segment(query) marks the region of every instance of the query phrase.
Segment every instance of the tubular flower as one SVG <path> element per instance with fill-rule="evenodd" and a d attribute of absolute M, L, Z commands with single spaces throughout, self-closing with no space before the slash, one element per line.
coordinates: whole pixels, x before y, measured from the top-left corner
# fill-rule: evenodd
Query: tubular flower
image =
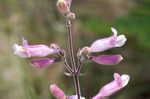
<path fill-rule="evenodd" d="M 15 44 L 13 45 L 14 53 L 14 54 L 19 56 L 23 58 L 39 57 L 44 57 L 50 55 L 55 54 L 59 52 L 59 49 L 49 48 L 48 46 L 40 44 L 41 45 L 28 45 L 27 40 L 25 40 L 23 39 L 22 45 Z"/>
<path fill-rule="evenodd" d="M 101 52 L 107 50 L 111 48 L 120 47 L 122 47 L 125 43 L 127 39 L 126 39 L 125 35 L 121 35 L 117 36 L 117 30 L 115 28 L 111 28 L 112 32 L 114 33 L 113 36 L 106 38 L 97 40 L 94 42 L 92 44 L 89 48 L 89 53 Z"/>
<path fill-rule="evenodd" d="M 121 89 L 125 87 L 128 83 L 130 79 L 130 76 L 126 74 L 121 75 L 121 77 L 118 73 L 114 73 L 114 80 L 103 87 L 96 96 L 95 96 L 91 99 L 102 99 L 104 97 L 109 97 L 110 96 Z"/>
<path fill-rule="evenodd" d="M 50 84 L 50 90 L 53 96 L 54 96 L 58 99 L 78 99 L 77 96 L 78 95 L 66 96 L 63 91 L 59 88 L 58 88 L 56 84 L 52 84 L 51 86 Z M 86 99 L 83 97 L 81 97 L 81 99 Z"/>
<path fill-rule="evenodd" d="M 105 55 L 101 55 L 103 56 L 91 57 L 90 60 L 99 64 L 103 64 L 106 65 L 104 64 L 110 65 L 114 65 L 119 63 L 123 58 L 121 55 L 115 55 L 111 56 Z"/>
<path fill-rule="evenodd" d="M 53 95 L 54 96 L 58 99 L 66 99 L 66 96 L 62 90 L 58 88 L 56 84 L 52 84 L 51 86 L 50 84 L 50 90 Z"/>
<path fill-rule="evenodd" d="M 117 36 L 117 30 L 115 28 L 111 28 L 111 29 L 114 34 L 112 36 L 105 38 L 97 40 L 92 43 L 90 47 L 87 46 L 82 48 L 78 53 L 79 55 L 77 56 L 85 56 L 87 55 L 91 61 L 101 64 L 110 65 L 114 65 L 119 63 L 123 58 L 121 55 L 116 55 L 110 56 L 106 55 L 102 56 L 96 56 L 98 57 L 94 56 L 90 57 L 89 54 L 98 52 L 102 52 L 109 49 L 117 47 L 122 47 L 125 43 L 127 39 L 126 39 L 125 35 L 121 35 Z"/>
<path fill-rule="evenodd" d="M 34 60 L 31 61 L 31 65 L 32 64 L 37 67 L 40 68 L 48 67 L 49 66 L 55 62 L 56 62 L 56 58 L 45 58 L 47 59 Z"/>

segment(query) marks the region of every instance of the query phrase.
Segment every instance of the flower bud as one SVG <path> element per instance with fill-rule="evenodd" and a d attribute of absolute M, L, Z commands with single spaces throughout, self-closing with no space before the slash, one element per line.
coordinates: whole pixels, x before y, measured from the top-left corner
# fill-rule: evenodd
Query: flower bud
<path fill-rule="evenodd" d="M 58 87 L 57 86 L 56 84 L 52 84 L 51 86 L 50 84 L 50 90 L 53 95 L 54 96 L 58 99 L 66 99 L 66 96 L 62 90 Z"/>
<path fill-rule="evenodd" d="M 65 14 L 67 14 L 68 13 L 70 9 L 68 4 L 67 4 L 66 0 L 58 0 L 57 5 L 57 7 L 60 13 Z"/>
<path fill-rule="evenodd" d="M 75 13 L 71 12 L 67 14 L 67 18 L 71 20 L 74 20 L 76 17 Z"/>
<path fill-rule="evenodd" d="M 80 51 L 79 49 L 78 55 L 79 57 L 88 55 L 89 53 L 89 47 L 85 46 L 87 47 L 83 47 Z"/>

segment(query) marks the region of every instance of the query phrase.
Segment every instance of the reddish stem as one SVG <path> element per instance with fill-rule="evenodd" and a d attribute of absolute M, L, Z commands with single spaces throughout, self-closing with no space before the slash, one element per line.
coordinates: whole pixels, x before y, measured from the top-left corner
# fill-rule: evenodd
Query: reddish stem
<path fill-rule="evenodd" d="M 67 34 L 68 36 L 69 49 L 71 61 L 72 66 L 74 74 L 73 72 L 73 75 L 74 81 L 76 92 L 76 96 L 77 94 L 78 99 L 80 99 L 81 93 L 80 95 L 80 90 L 79 79 L 78 75 L 76 71 L 77 66 L 76 65 L 75 59 L 73 51 L 72 39 L 71 26 L 71 22 L 68 18 L 66 21 Z"/>

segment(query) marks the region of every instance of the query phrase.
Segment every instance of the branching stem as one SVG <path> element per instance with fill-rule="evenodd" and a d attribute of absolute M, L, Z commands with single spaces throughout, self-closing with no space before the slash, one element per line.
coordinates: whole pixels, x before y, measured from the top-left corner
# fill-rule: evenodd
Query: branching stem
<path fill-rule="evenodd" d="M 73 75 L 76 92 L 76 96 L 77 94 L 78 99 L 80 99 L 81 94 L 80 91 L 79 78 L 79 77 L 76 70 L 77 68 L 74 55 L 73 49 L 72 38 L 71 25 L 71 21 L 68 19 L 66 19 L 66 26 L 68 38 L 69 50 L 70 55 L 71 63 L 73 70 Z"/>

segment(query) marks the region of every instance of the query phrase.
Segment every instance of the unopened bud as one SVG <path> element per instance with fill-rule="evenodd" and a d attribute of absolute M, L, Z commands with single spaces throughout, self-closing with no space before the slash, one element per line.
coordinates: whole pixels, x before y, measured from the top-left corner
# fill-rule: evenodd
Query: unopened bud
<path fill-rule="evenodd" d="M 71 12 L 67 14 L 67 18 L 71 20 L 75 19 L 76 17 L 75 13 Z"/>
<path fill-rule="evenodd" d="M 88 55 L 89 53 L 89 47 L 85 47 L 81 49 L 78 53 L 78 55 L 79 57 Z"/>
<path fill-rule="evenodd" d="M 65 14 L 67 14 L 68 13 L 70 9 L 66 1 L 67 0 L 58 0 L 57 5 L 57 7 L 60 13 Z"/>
<path fill-rule="evenodd" d="M 65 56 L 65 51 L 64 50 L 60 50 L 60 54 L 61 56 Z"/>
<path fill-rule="evenodd" d="M 66 99 L 66 97 L 64 93 L 61 89 L 56 86 L 58 85 L 53 84 L 51 85 L 50 86 L 50 90 L 53 95 L 54 96 L 58 99 Z"/>

